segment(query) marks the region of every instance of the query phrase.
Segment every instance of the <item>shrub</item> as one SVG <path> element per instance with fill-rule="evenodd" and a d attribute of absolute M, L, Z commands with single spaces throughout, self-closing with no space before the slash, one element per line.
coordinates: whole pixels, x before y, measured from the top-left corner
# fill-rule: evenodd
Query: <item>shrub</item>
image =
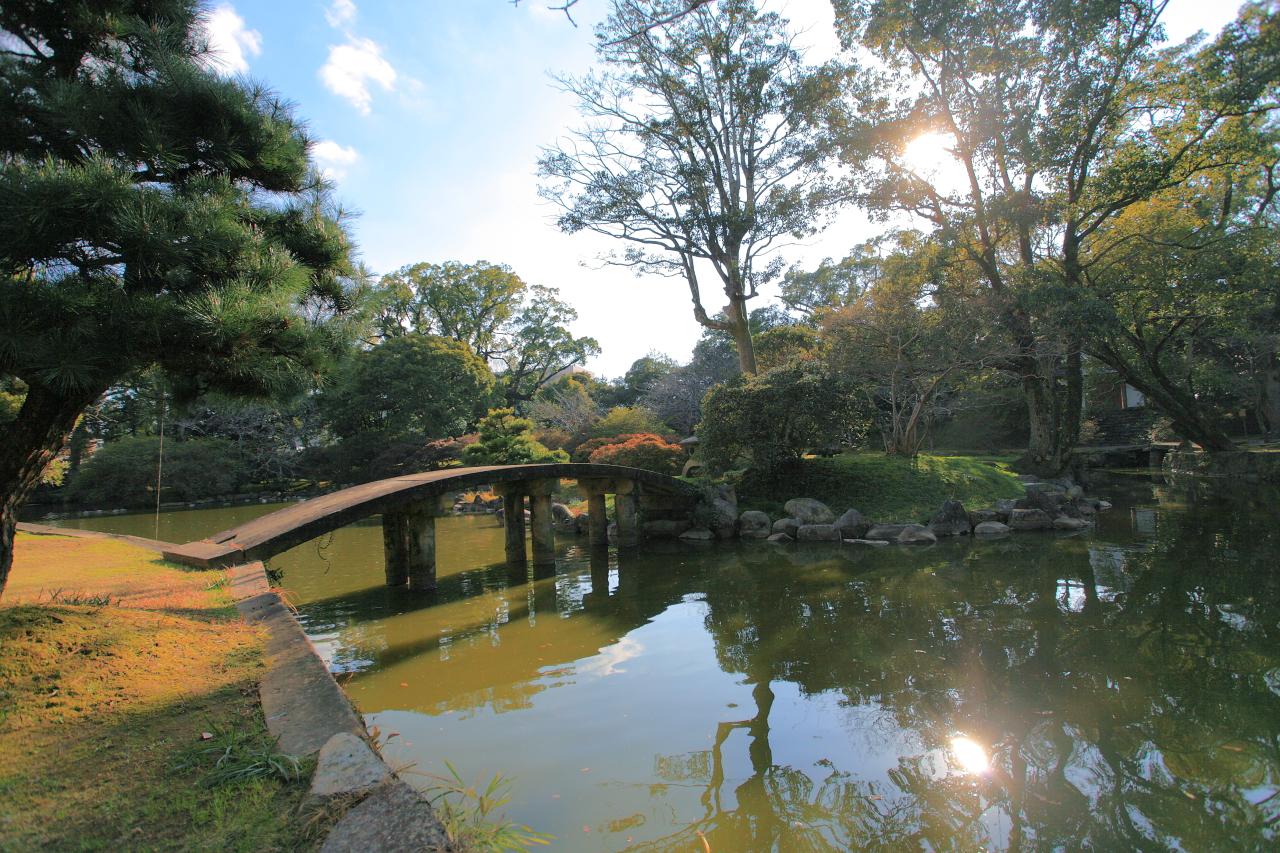
<path fill-rule="evenodd" d="M 815 361 L 797 362 L 749 377 L 740 377 L 712 388 L 704 402 L 704 418 L 698 428 L 700 457 L 712 471 L 722 472 L 734 466 L 740 457 L 748 456 L 758 475 L 768 479 L 780 476 L 800 460 L 805 450 L 820 445 L 852 445 L 863 440 L 870 423 L 857 394 L 841 385 L 836 378 L 825 374 Z"/>
<path fill-rule="evenodd" d="M 390 445 L 376 455 L 368 466 L 368 479 L 379 479 L 451 467 L 459 464 L 467 448 L 479 439 L 474 433 L 458 437 L 441 439 L 424 442 L 398 443 Z"/>
<path fill-rule="evenodd" d="M 607 445 L 596 450 L 589 456 L 589 461 L 593 463 L 618 465 L 641 468 L 673 475 L 679 474 L 685 459 L 685 453 L 679 445 L 667 441 L 658 436 L 649 434 L 640 434 L 632 437 L 627 441 Z"/>
<path fill-rule="evenodd" d="M 552 450 L 539 443 L 532 435 L 533 424 L 530 420 L 516 416 L 513 408 L 493 409 L 479 423 L 479 442 L 465 448 L 463 459 L 469 465 L 518 465 L 569 461 L 569 455 L 563 450 Z"/>
<path fill-rule="evenodd" d="M 573 435 L 567 430 L 559 428 L 551 427 L 535 431 L 534 437 L 538 442 L 551 449 L 567 449 L 573 442 Z"/>
<path fill-rule="evenodd" d="M 628 407 L 621 406 L 610 409 L 608 413 L 593 424 L 590 429 L 591 438 L 614 437 L 628 434 L 651 433 L 665 435 L 671 434 L 670 429 L 652 411 L 640 406 Z"/>
<path fill-rule="evenodd" d="M 634 433 L 603 437 L 590 439 L 580 444 L 572 452 L 572 461 L 584 463 L 589 462 L 592 454 L 601 448 L 626 442 L 641 437 L 650 437 L 662 441 L 667 441 L 663 437 L 653 433 Z"/>
<path fill-rule="evenodd" d="M 68 489 L 69 497 L 78 503 L 105 506 L 145 506 L 154 502 L 160 440 L 155 437 L 130 437 L 106 445 L 80 466 Z M 185 501 L 231 493 L 239 490 L 248 480 L 247 465 L 237 452 L 234 444 L 228 440 L 213 438 L 164 443 L 163 481 L 163 499 Z"/>

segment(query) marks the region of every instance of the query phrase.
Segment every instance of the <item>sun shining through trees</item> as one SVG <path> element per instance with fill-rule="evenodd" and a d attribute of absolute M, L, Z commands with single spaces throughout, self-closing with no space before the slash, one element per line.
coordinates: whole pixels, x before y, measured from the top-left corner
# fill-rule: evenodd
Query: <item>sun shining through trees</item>
<path fill-rule="evenodd" d="M 956 141 L 950 133 L 929 132 L 915 137 L 904 147 L 902 155 L 903 165 L 915 175 L 934 186 L 937 190 L 946 192 L 959 187 L 965 179 L 963 167 L 952 151 Z"/>

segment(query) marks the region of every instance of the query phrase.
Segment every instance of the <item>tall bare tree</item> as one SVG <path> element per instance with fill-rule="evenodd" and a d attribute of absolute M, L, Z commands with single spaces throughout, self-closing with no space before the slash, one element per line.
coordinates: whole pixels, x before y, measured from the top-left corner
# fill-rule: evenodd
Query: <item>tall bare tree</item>
<path fill-rule="evenodd" d="M 546 149 L 541 160 L 542 196 L 560 208 L 559 225 L 566 232 L 592 231 L 626 242 L 626 250 L 605 260 L 644 272 L 685 278 L 698 323 L 733 336 L 743 374 L 756 369 L 746 303 L 783 269 L 780 258 L 768 258 L 788 237 L 813 233 L 827 208 L 841 197 L 839 182 L 832 178 L 828 129 L 838 113 L 844 72 L 834 66 L 806 67 L 783 18 L 759 11 L 751 0 L 724 0 L 692 9 L 678 0 L 616 0 L 612 14 L 597 32 L 603 72 L 561 81 L 577 98 L 586 123 L 569 137 Z M 720 311 L 705 308 L 701 275 L 709 270 L 728 302 Z"/>

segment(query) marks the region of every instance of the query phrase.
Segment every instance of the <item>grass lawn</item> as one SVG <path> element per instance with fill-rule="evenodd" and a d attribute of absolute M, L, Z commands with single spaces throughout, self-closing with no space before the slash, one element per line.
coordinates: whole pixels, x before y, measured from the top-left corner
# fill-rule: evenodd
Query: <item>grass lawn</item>
<path fill-rule="evenodd" d="M 783 504 L 793 497 L 810 497 L 822 501 L 838 513 L 852 507 L 873 519 L 881 521 L 927 521 L 947 499 L 960 500 L 968 510 L 988 507 L 998 499 L 1021 497 L 1025 491 L 1008 465 L 1012 458 L 985 456 L 939 456 L 921 455 L 912 460 L 880 453 L 845 453 L 831 458 L 805 458 L 797 479 L 780 487 L 761 488 L 753 485 L 748 474 L 738 488 L 740 509 L 762 509 L 774 518 L 783 517 Z"/>
<path fill-rule="evenodd" d="M 262 665 L 263 634 L 239 620 L 226 591 L 224 573 L 187 571 L 163 562 L 153 553 L 116 541 L 19 534 L 10 582 L 0 606 L 0 850 L 283 850 L 309 846 L 299 835 L 297 808 L 306 791 L 307 767 L 295 768 L 290 757 L 274 756 L 257 699 L 256 684 Z"/>

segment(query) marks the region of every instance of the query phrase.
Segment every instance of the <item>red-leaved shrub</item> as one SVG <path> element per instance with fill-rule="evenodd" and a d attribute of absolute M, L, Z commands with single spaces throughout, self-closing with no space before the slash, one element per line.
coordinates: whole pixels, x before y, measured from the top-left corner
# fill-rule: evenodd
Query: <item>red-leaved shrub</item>
<path fill-rule="evenodd" d="M 652 433 L 636 433 L 594 438 L 586 440 L 573 449 L 571 458 L 572 462 L 584 463 L 588 462 L 595 451 L 607 446 L 625 443 L 630 440 L 644 437 L 665 441 L 662 437 Z"/>
<path fill-rule="evenodd" d="M 656 435 L 650 434 L 638 434 L 628 437 L 626 441 L 613 443 L 599 448 L 590 454 L 589 461 L 593 463 L 618 465 L 641 468 L 672 475 L 680 474 L 685 457 L 684 451 L 679 445 L 667 441 Z"/>

